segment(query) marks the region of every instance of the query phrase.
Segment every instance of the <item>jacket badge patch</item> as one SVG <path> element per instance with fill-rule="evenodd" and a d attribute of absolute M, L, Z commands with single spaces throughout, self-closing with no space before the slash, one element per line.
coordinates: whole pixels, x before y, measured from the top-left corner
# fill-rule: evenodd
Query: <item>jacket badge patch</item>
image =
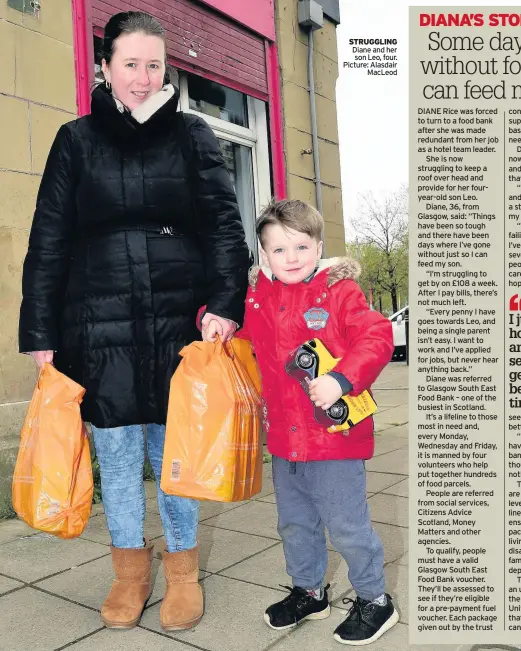
<path fill-rule="evenodd" d="M 325 328 L 327 321 L 329 317 L 329 313 L 322 308 L 312 307 L 304 314 L 304 318 L 306 321 L 308 328 L 314 330 L 319 330 Z"/>

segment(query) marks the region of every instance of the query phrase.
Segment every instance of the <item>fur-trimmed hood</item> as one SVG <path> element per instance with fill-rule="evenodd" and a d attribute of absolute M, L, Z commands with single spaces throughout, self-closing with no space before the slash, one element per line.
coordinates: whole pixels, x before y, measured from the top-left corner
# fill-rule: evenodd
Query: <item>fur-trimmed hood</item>
<path fill-rule="evenodd" d="M 348 279 L 357 280 L 361 272 L 361 268 L 358 262 L 348 257 L 337 257 L 328 259 L 321 259 L 318 266 L 317 275 L 323 272 L 327 272 L 327 286 L 330 287 L 341 280 Z M 258 282 L 259 274 L 262 273 L 272 282 L 272 274 L 271 269 L 267 266 L 259 265 L 251 268 L 249 272 L 249 285 L 255 290 Z"/>

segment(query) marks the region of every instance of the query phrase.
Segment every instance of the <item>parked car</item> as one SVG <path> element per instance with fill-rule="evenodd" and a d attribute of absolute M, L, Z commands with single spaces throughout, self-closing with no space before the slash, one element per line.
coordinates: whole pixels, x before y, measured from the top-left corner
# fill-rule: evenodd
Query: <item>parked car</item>
<path fill-rule="evenodd" d="M 393 360 L 406 360 L 406 343 L 405 322 L 405 318 L 408 317 L 409 306 L 406 306 L 388 318 L 392 322 L 393 334 L 393 339 L 395 348 L 394 351 Z"/>

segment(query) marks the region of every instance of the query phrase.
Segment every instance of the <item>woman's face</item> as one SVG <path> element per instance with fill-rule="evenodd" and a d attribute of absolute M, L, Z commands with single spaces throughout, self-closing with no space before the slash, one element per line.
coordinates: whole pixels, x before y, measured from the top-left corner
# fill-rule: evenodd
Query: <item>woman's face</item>
<path fill-rule="evenodd" d="M 147 35 L 141 32 L 137 32 L 130 34 L 123 34 L 115 42 L 114 52 L 109 66 L 103 59 L 102 67 L 105 78 L 112 86 L 113 95 L 131 111 L 137 107 L 152 95 L 162 89 L 165 72 L 165 45 L 163 39 L 157 36 Z"/>

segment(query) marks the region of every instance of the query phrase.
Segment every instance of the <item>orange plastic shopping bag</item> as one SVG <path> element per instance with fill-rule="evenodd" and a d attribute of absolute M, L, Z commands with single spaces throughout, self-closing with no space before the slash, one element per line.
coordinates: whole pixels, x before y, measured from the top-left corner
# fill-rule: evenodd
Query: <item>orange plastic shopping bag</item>
<path fill-rule="evenodd" d="M 161 482 L 161 487 L 166 493 L 195 499 L 232 502 L 245 500 L 260 492 L 262 484 L 262 449 L 260 411 L 260 378 L 250 343 L 239 338 L 227 343 L 194 342 L 181 351 L 182 360 L 171 381 Z"/>
<path fill-rule="evenodd" d="M 67 539 L 81 535 L 90 517 L 93 492 L 93 481 L 89 443 L 80 412 L 80 403 L 86 390 L 50 365 L 46 364 L 39 377 L 21 433 L 21 441 L 13 478 L 12 491 L 13 506 L 18 516 L 33 528 Z"/>

